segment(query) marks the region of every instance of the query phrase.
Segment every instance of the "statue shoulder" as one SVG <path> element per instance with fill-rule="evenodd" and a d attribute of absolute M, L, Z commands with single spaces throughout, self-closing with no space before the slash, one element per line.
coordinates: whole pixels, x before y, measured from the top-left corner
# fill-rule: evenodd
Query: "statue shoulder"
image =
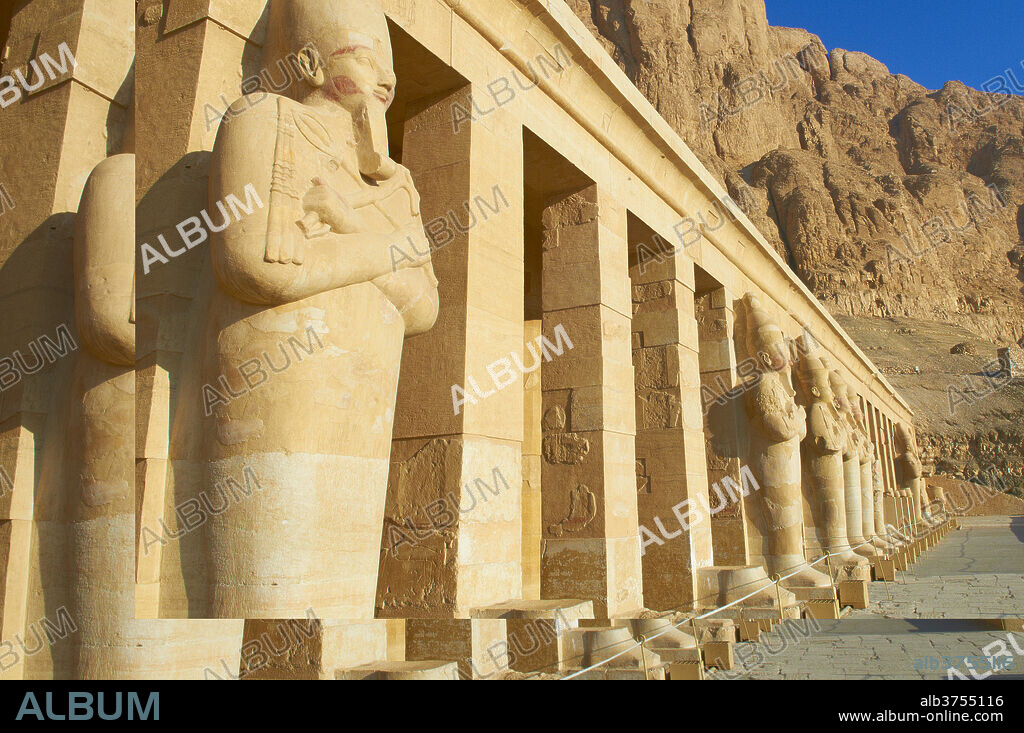
<path fill-rule="evenodd" d="M 273 134 L 277 127 L 281 112 L 291 112 L 303 106 L 289 98 L 274 94 L 253 93 L 241 96 L 227 108 L 218 131 L 218 140 L 234 138 L 251 138 L 251 136 L 269 135 L 269 141 L 272 146 L 274 139 Z M 250 140 L 250 144 L 261 142 L 258 140 Z"/>

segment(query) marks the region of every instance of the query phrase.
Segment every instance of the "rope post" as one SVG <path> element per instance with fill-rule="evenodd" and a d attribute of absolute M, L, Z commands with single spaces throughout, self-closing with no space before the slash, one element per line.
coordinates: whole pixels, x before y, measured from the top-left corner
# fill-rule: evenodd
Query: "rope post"
<path fill-rule="evenodd" d="M 776 586 L 780 617 L 780 621 L 785 621 L 784 612 L 784 607 L 781 592 L 781 575 L 777 573 L 772 576 L 772 579 Z"/>
<path fill-rule="evenodd" d="M 640 635 L 638 639 L 641 652 L 643 668 L 644 668 L 645 681 L 649 679 L 649 671 L 647 662 L 646 658 L 645 643 L 647 639 L 645 635 Z"/>
<path fill-rule="evenodd" d="M 695 617 L 691 617 L 690 621 L 694 638 L 696 645 L 697 660 L 698 666 L 699 677 L 702 681 L 704 678 L 704 664 L 702 650 Z"/>
<path fill-rule="evenodd" d="M 881 575 L 887 594 L 889 600 L 892 600 L 892 598 L 888 583 L 885 577 L 885 573 L 881 573 Z M 894 572 L 895 574 L 895 567 Z"/>
<path fill-rule="evenodd" d="M 825 557 L 832 590 L 834 610 L 837 620 L 840 616 L 840 608 L 837 590 L 831 564 L 831 554 L 827 553 Z"/>

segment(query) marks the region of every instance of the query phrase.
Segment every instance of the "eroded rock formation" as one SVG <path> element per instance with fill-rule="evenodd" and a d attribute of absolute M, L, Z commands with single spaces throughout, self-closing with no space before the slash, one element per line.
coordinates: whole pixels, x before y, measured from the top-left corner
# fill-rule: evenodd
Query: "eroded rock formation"
<path fill-rule="evenodd" d="M 1024 97 L 983 93 L 951 80 L 939 90 L 929 90 L 865 54 L 841 49 L 827 50 L 818 37 L 804 30 L 769 26 L 763 0 L 667 0 L 658 4 L 628 0 L 567 0 L 656 109 L 670 123 L 813 292 L 833 313 L 877 317 L 906 317 L 956 324 L 1003 345 L 1022 339 L 1024 323 Z M 1024 93 L 1024 65 L 1010 69 L 992 88 Z M 957 443 L 969 452 L 977 438 L 968 430 Z M 936 444 L 924 430 L 921 446 Z"/>

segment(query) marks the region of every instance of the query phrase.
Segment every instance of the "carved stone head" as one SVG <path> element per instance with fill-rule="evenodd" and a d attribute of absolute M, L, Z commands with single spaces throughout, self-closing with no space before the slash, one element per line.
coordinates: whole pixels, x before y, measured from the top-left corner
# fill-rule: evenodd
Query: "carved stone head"
<path fill-rule="evenodd" d="M 820 357 L 808 349 L 805 343 L 802 339 L 799 348 L 802 355 L 799 362 L 799 377 L 811 399 L 815 402 L 821 402 L 834 405 L 835 398 L 832 389 L 829 369 Z"/>
<path fill-rule="evenodd" d="M 386 110 L 393 100 L 395 84 L 390 38 L 385 15 L 376 0 L 271 0 L 267 37 L 264 49 L 263 66 L 273 75 L 279 76 L 285 68 L 301 77 L 294 80 L 288 95 L 303 102 L 309 95 L 333 102 L 353 112 L 364 106 Z"/>
<path fill-rule="evenodd" d="M 746 297 L 748 309 L 747 331 L 749 352 L 757 359 L 759 371 L 783 371 L 789 368 L 791 355 L 790 347 L 782 330 L 763 307 L 758 297 L 749 293 Z"/>
<path fill-rule="evenodd" d="M 826 369 L 829 369 L 829 376 L 830 384 L 834 397 L 834 404 L 837 410 L 841 413 L 852 414 L 850 405 L 847 396 L 847 383 L 838 370 L 830 368 L 830 364 L 827 359 L 821 358 Z"/>
<path fill-rule="evenodd" d="M 275 79 L 286 73 L 290 82 L 285 95 L 305 104 L 319 107 L 325 111 L 347 112 L 351 119 L 361 172 L 368 177 L 381 180 L 395 174 L 395 166 L 389 159 L 386 119 L 386 112 L 393 101 L 396 83 L 389 32 L 385 15 L 375 0 L 271 0 L 270 14 L 263 60 L 264 70 Z"/>
<path fill-rule="evenodd" d="M 897 446 L 902 452 L 917 455 L 918 451 L 913 430 L 909 425 L 902 423 L 897 424 L 896 439 Z"/>
<path fill-rule="evenodd" d="M 847 387 L 847 400 L 849 404 L 853 415 L 859 427 L 865 428 L 864 414 L 861 408 L 860 400 L 859 396 L 853 386 L 848 384 Z"/>

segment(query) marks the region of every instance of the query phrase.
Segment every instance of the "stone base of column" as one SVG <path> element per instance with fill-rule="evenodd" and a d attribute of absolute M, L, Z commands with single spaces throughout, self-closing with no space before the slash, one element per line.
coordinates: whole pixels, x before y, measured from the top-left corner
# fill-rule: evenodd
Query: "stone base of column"
<path fill-rule="evenodd" d="M 637 557 L 636 536 L 619 538 L 547 538 L 542 542 L 541 595 L 550 597 L 557 593 L 580 598 L 594 599 L 594 613 L 597 618 L 626 618 L 639 617 L 642 609 L 636 601 L 642 597 L 635 568 Z"/>
<path fill-rule="evenodd" d="M 585 621 L 594 619 L 593 602 L 588 600 L 567 599 L 563 600 L 517 600 L 471 610 L 471 618 L 485 620 L 496 619 L 505 624 L 505 645 L 508 669 L 522 673 L 544 673 L 555 674 L 568 666 L 570 653 L 566 644 L 567 634 Z"/>
<path fill-rule="evenodd" d="M 869 597 L 868 580 L 861 581 L 845 581 L 837 584 L 837 588 L 839 600 L 841 606 L 850 606 L 856 609 L 866 609 L 869 604 Z"/>
<path fill-rule="evenodd" d="M 382 662 L 339 670 L 335 673 L 334 680 L 398 680 L 402 681 L 419 680 L 459 680 L 459 668 L 457 663 L 449 661 L 435 660 L 434 661 L 396 662 Z"/>
<path fill-rule="evenodd" d="M 607 661 L 599 667 L 582 675 L 577 679 L 664 679 L 667 666 L 655 652 L 640 648 L 628 626 L 606 626 L 581 628 L 570 630 L 565 638 L 566 666 L 561 670 L 567 674 Z"/>
<path fill-rule="evenodd" d="M 832 599 L 810 599 L 803 602 L 805 618 L 834 620 L 840 618 L 840 613 L 837 602 Z"/>
<path fill-rule="evenodd" d="M 896 567 L 894 559 L 891 556 L 886 558 L 877 558 L 872 566 L 872 574 L 874 580 L 881 580 L 889 582 L 895 582 L 895 575 Z"/>
<path fill-rule="evenodd" d="M 698 598 L 695 606 L 695 610 L 708 610 L 719 608 L 751 594 L 755 594 L 736 604 L 740 608 L 771 607 L 777 610 L 779 605 L 779 593 L 762 566 L 714 566 L 698 569 Z M 783 607 L 793 606 L 797 599 L 792 592 L 783 587 L 781 593 Z"/>
<path fill-rule="evenodd" d="M 389 619 L 346 621 L 288 619 L 284 620 L 246 620 L 241 667 L 243 679 L 336 679 L 339 671 L 375 664 L 402 661 L 404 653 L 405 620 Z"/>
<path fill-rule="evenodd" d="M 468 680 L 497 679 L 503 677 L 508 671 L 517 653 L 509 644 L 508 623 L 505 619 L 406 619 L 405 624 L 405 660 L 421 662 L 442 660 L 457 662 L 460 678 Z"/>

